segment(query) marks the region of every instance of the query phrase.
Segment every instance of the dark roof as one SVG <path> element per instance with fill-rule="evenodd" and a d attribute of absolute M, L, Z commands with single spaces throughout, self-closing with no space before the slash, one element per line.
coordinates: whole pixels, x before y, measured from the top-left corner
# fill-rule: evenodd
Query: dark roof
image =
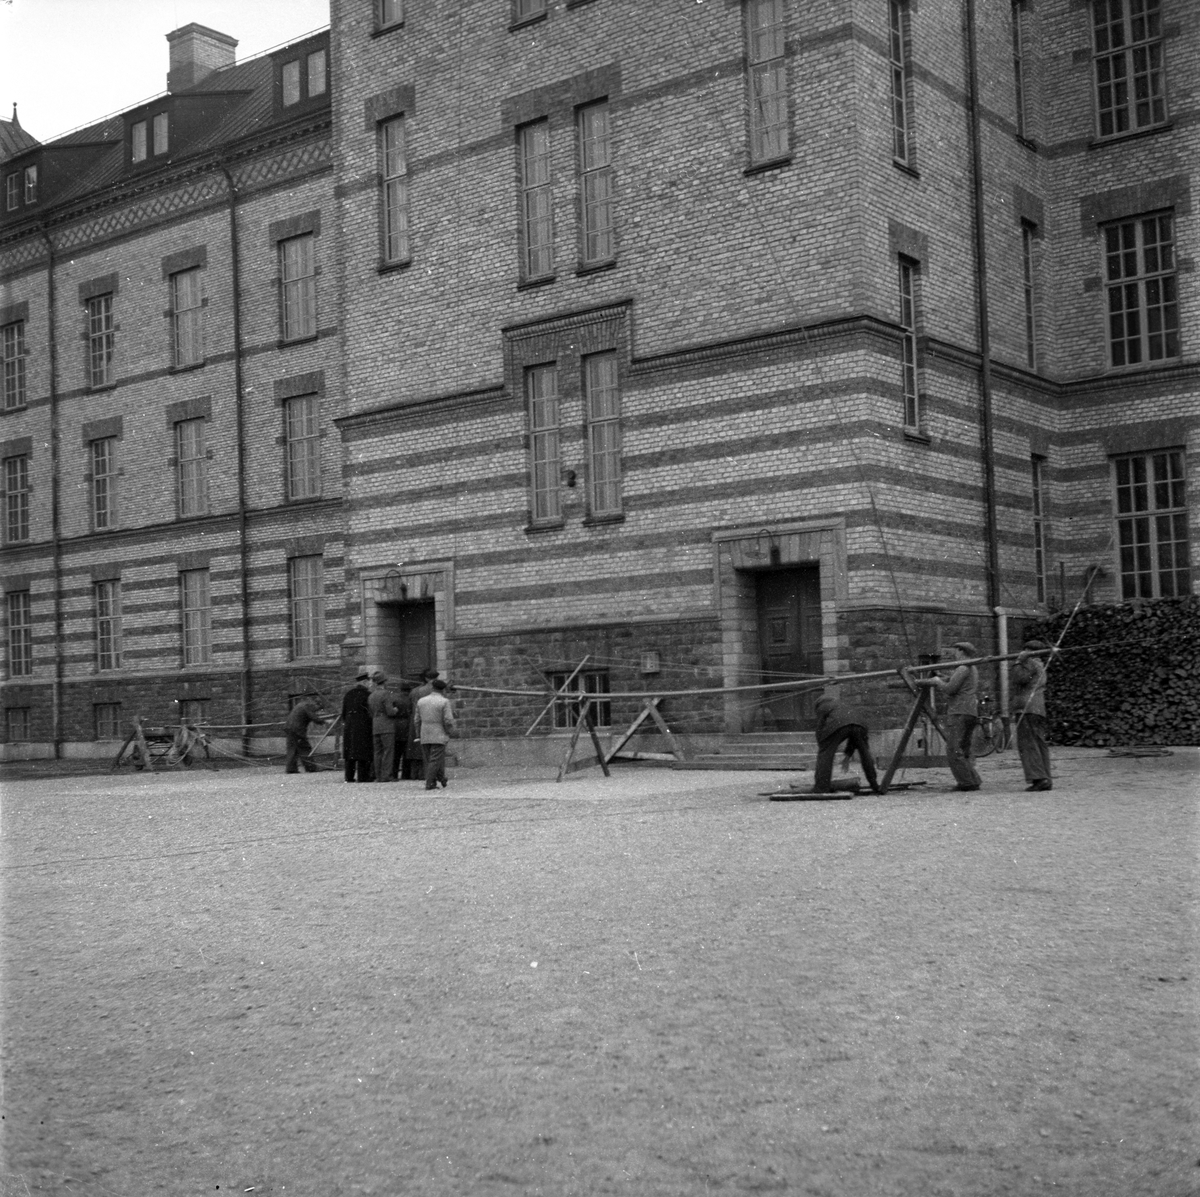
<path fill-rule="evenodd" d="M 6 161 L 27 149 L 39 145 L 38 140 L 21 127 L 17 118 L 16 108 L 14 104 L 13 119 L 10 121 L 0 119 L 0 162 Z"/>

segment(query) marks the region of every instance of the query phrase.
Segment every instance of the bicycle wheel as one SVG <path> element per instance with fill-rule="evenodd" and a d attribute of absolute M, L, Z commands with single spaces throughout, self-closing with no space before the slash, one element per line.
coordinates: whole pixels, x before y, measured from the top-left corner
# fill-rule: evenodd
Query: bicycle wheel
<path fill-rule="evenodd" d="M 987 756 L 997 749 L 997 739 L 993 728 L 1000 720 L 993 718 L 978 721 L 972 733 L 971 744 L 972 756 L 976 758 Z M 1002 739 L 1002 729 L 1000 735 Z"/>

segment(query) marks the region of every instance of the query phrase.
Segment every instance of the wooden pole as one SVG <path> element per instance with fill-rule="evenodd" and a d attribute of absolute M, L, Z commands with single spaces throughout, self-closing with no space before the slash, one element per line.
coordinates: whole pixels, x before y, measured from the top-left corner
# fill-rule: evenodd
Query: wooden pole
<path fill-rule="evenodd" d="M 571 683 L 579 673 L 590 658 L 589 653 L 580 663 L 566 680 L 562 688 L 555 693 L 524 735 L 529 736 L 545 716 L 553 707 L 556 701 L 567 694 Z M 479 688 L 465 687 L 459 687 L 463 689 L 472 689 L 479 690 Z"/>

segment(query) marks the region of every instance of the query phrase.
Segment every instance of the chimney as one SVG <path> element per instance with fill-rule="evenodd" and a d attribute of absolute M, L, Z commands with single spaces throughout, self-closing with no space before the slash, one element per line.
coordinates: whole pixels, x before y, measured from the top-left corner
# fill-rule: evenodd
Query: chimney
<path fill-rule="evenodd" d="M 213 72 L 234 65 L 237 40 L 227 35 L 197 23 L 193 23 L 166 34 L 170 46 L 167 90 L 173 93 L 193 87 Z"/>

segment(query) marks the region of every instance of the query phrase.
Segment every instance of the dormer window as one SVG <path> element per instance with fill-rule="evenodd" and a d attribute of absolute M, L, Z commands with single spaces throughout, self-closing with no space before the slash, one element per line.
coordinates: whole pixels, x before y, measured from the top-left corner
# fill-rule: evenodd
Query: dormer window
<path fill-rule="evenodd" d="M 25 167 L 24 173 L 24 201 L 27 205 L 37 202 L 38 169 L 36 164 Z"/>
<path fill-rule="evenodd" d="M 21 176 L 19 172 L 12 172 L 6 176 L 6 210 L 12 212 L 20 206 L 21 183 Z"/>
<path fill-rule="evenodd" d="M 143 120 L 133 123 L 131 127 L 131 161 L 135 163 L 144 161 L 147 157 L 147 122 Z"/>
<path fill-rule="evenodd" d="M 283 64 L 282 71 L 282 102 L 285 107 L 298 103 L 301 97 L 300 90 L 300 60 L 294 60 Z"/>
<path fill-rule="evenodd" d="M 322 49 L 307 55 L 307 74 L 308 94 L 310 98 L 326 93 L 326 51 Z"/>
<path fill-rule="evenodd" d="M 153 121 L 153 154 L 165 154 L 168 148 L 168 115 L 165 111 L 154 116 Z"/>

